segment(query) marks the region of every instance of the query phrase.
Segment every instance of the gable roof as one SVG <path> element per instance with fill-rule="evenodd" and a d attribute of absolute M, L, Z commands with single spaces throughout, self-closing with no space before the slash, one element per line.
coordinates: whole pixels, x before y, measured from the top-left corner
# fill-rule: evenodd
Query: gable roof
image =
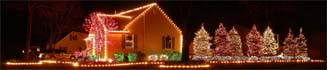
<path fill-rule="evenodd" d="M 145 5 L 141 7 L 140 7 L 130 10 L 122 12 L 121 12 L 115 15 L 120 15 L 125 16 L 127 15 L 131 17 L 131 21 L 129 21 L 126 25 L 123 30 L 127 30 L 127 27 L 128 29 L 130 25 L 134 23 L 134 21 L 135 21 L 137 20 L 151 9 L 153 8 L 157 8 L 161 11 L 159 12 L 162 13 L 166 18 L 167 19 L 168 19 L 172 26 L 173 25 L 182 35 L 182 32 L 176 25 L 166 14 L 156 3 L 150 3 L 152 4 Z"/>
<path fill-rule="evenodd" d="M 182 32 L 176 25 L 166 14 L 156 3 L 150 3 L 152 4 L 145 5 L 141 7 L 136 8 L 131 10 L 123 11 L 125 12 L 119 12 L 121 13 L 111 15 L 107 14 L 99 14 L 96 16 L 108 16 L 115 17 L 115 21 L 116 19 L 119 23 L 119 26 L 126 26 L 124 27 L 119 27 L 119 29 L 126 30 L 127 30 L 127 28 L 137 20 L 143 15 L 149 11 L 149 10 L 153 8 L 157 8 L 161 11 L 159 12 L 164 15 L 166 19 L 168 19 L 171 25 L 173 25 L 175 29 L 176 28 L 179 32 L 181 35 L 182 33 Z M 127 18 L 128 19 L 123 19 L 123 18 Z"/>
<path fill-rule="evenodd" d="M 88 35 L 89 34 L 80 32 L 74 31 L 73 31 L 68 34 L 63 38 L 56 43 L 55 46 L 57 46 L 64 43 L 68 43 L 64 41 L 69 41 L 69 40 L 72 34 L 73 35 L 77 35 L 77 39 L 80 40 L 82 40 L 88 36 Z"/>

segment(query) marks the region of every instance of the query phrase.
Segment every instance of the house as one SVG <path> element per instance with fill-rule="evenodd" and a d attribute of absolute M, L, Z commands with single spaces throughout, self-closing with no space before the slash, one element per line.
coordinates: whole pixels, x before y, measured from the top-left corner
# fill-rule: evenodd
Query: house
<path fill-rule="evenodd" d="M 114 59 L 114 53 L 120 52 L 124 52 L 126 54 L 130 52 L 139 52 L 147 56 L 154 54 L 160 54 L 164 52 L 177 52 L 182 53 L 182 43 L 183 39 L 182 32 L 175 24 L 164 12 L 156 3 L 152 3 L 147 5 L 133 9 L 122 12 L 115 14 L 99 14 L 96 16 L 101 17 L 110 17 L 117 21 L 119 24 L 119 26 L 117 30 L 105 30 L 105 41 L 109 41 L 109 43 L 105 42 L 105 44 L 100 53 L 105 53 L 100 55 L 100 59 Z M 91 53 L 95 54 L 95 46 L 93 45 L 95 40 L 94 34 L 89 34 L 88 38 L 85 39 L 88 46 L 88 50 L 91 50 Z"/>
<path fill-rule="evenodd" d="M 74 31 L 71 32 L 55 44 L 55 49 L 58 49 L 66 51 L 66 53 L 68 53 L 72 54 L 77 51 L 79 52 L 80 51 L 86 48 L 85 42 L 84 39 L 85 38 L 88 36 L 87 33 L 78 32 Z"/>

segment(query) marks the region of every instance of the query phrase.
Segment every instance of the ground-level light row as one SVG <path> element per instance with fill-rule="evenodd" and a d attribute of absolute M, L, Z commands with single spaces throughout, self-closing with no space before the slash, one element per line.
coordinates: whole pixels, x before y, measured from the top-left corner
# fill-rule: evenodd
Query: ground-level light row
<path fill-rule="evenodd" d="M 10 65 L 39 65 L 47 63 L 52 64 L 54 63 L 59 64 L 71 64 L 76 63 L 78 62 L 68 61 L 61 61 L 47 60 L 42 60 L 38 62 L 8 62 L 5 64 Z"/>
<path fill-rule="evenodd" d="M 8 62 L 5 64 L 10 65 L 41 65 L 43 63 L 41 62 Z"/>
<path fill-rule="evenodd" d="M 294 63 L 295 61 L 295 63 L 310 62 L 326 62 L 323 60 L 255 60 L 257 61 L 249 60 L 232 60 L 230 61 L 227 60 L 223 61 L 210 61 L 210 63 L 281 63 L 290 62 Z"/>
<path fill-rule="evenodd" d="M 78 67 L 78 66 L 81 67 L 104 67 L 119 66 L 125 66 L 136 65 L 140 65 L 155 64 L 164 64 L 164 62 L 132 62 L 130 63 L 119 63 L 105 64 L 82 64 L 80 65 L 76 63 L 73 64 L 73 66 Z"/>
<path fill-rule="evenodd" d="M 205 65 L 160 65 L 159 68 L 207 68 L 211 66 L 207 64 Z"/>

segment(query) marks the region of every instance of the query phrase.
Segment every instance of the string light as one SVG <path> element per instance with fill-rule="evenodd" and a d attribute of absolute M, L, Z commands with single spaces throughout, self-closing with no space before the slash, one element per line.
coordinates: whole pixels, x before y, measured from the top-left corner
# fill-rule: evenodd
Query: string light
<path fill-rule="evenodd" d="M 183 41 L 182 31 L 174 24 L 174 23 L 164 12 L 156 3 L 151 3 L 151 4 L 141 7 L 131 10 L 117 14 L 119 15 L 134 11 L 139 10 L 144 8 L 148 8 L 146 10 L 139 15 L 133 20 L 125 26 L 124 30 L 128 30 L 128 29 L 136 20 L 140 19 L 141 16 L 145 16 L 143 15 L 150 10 L 152 7 L 153 9 L 153 6 L 157 7 L 160 11 L 160 14 L 161 12 L 170 23 L 172 25 L 176 28 L 181 36 L 180 37 L 180 48 L 179 52 L 183 53 L 182 52 L 183 43 L 182 45 Z"/>
<path fill-rule="evenodd" d="M 207 64 L 208 65 L 159 65 L 159 68 L 208 68 L 211 66 Z"/>
<path fill-rule="evenodd" d="M 126 29 L 129 28 L 136 20 L 140 19 L 141 15 L 142 16 L 154 6 L 151 6 L 148 8 L 143 12 L 139 15 L 133 20 L 125 26 L 124 30 L 128 30 Z"/>
<path fill-rule="evenodd" d="M 76 62 L 72 64 L 74 65 L 72 66 L 77 67 L 78 65 L 78 63 Z"/>
<path fill-rule="evenodd" d="M 221 63 L 225 64 L 232 63 L 297 63 L 312 62 L 326 62 L 323 60 L 259 60 L 255 61 L 251 60 L 237 60 L 235 61 L 211 61 L 208 63 Z"/>
<path fill-rule="evenodd" d="M 153 64 L 157 65 L 158 64 L 164 64 L 164 62 L 133 62 L 129 63 L 119 63 L 105 64 L 83 64 L 78 66 L 85 67 L 108 67 L 121 66 L 125 66 L 138 65 L 142 65 Z"/>
<path fill-rule="evenodd" d="M 127 11 L 127 12 L 136 11 L 134 10 L 139 10 L 141 8 L 149 8 L 147 9 L 138 16 L 133 20 L 125 26 L 124 30 L 127 30 L 128 27 L 142 16 L 147 12 L 154 6 L 158 8 L 160 10 L 160 14 L 161 13 L 166 17 L 164 18 L 168 19 L 171 24 L 177 29 L 178 29 L 179 33 L 182 34 L 182 32 L 174 23 L 164 12 L 156 3 L 152 3 L 150 4 L 139 8 L 135 8 L 137 9 Z M 120 15 L 125 13 L 123 12 L 119 14 L 116 15 Z"/>
<path fill-rule="evenodd" d="M 7 62 L 6 65 L 41 65 L 43 63 L 41 62 L 16 62 L 18 63 L 11 62 Z"/>
<path fill-rule="evenodd" d="M 117 14 L 117 15 L 121 15 L 131 12 L 135 11 L 146 8 L 150 7 L 154 5 L 156 5 L 156 3 L 153 3 L 146 5 L 142 7 L 140 7 L 130 10 L 123 12 Z"/>
<path fill-rule="evenodd" d="M 89 47 L 93 48 L 92 49 L 92 55 L 90 55 L 94 58 L 95 56 L 95 61 L 107 61 L 108 58 L 107 53 L 107 42 L 109 42 L 107 38 L 108 31 L 113 30 L 119 29 L 118 28 L 118 23 L 110 17 L 120 17 L 131 18 L 130 16 L 114 15 L 105 14 L 100 12 L 94 12 L 90 14 L 89 18 L 85 19 L 85 23 L 83 25 L 84 29 L 89 32 L 89 36 L 85 39 L 87 43 L 93 45 Z M 100 50 L 101 52 L 103 47 L 104 49 L 104 58 L 98 58 L 100 53 L 101 53 Z M 115 32 L 123 32 L 121 31 L 112 31 Z M 106 18 L 109 17 L 109 19 Z"/>
<path fill-rule="evenodd" d="M 106 32 L 117 33 L 129 33 L 129 31 L 119 30 L 111 30 Z"/>
<path fill-rule="evenodd" d="M 101 16 L 112 17 L 119 17 L 131 19 L 131 17 L 129 16 L 119 15 L 115 15 L 103 14 L 97 14 L 97 16 Z"/>
<path fill-rule="evenodd" d="M 39 62 L 44 63 L 58 63 L 56 61 L 52 60 L 42 60 Z"/>
<path fill-rule="evenodd" d="M 92 46 L 92 55 L 94 56 L 96 55 L 96 51 L 98 51 L 98 48 L 103 48 L 98 46 L 104 45 L 104 57 L 105 58 L 101 59 L 106 61 L 108 59 L 107 52 L 107 41 L 108 43 L 106 36 L 107 38 L 107 32 L 110 33 L 128 33 L 130 32 L 126 29 L 130 26 L 137 20 L 141 18 L 141 16 L 144 16 L 145 14 L 146 13 L 155 6 L 160 10 L 160 14 L 161 12 L 165 17 L 165 18 L 169 20 L 170 24 L 174 26 L 178 31 L 181 36 L 180 37 L 180 48 L 179 52 L 182 52 L 182 40 L 183 40 L 182 36 L 182 32 L 174 23 L 162 10 L 156 3 L 153 3 L 137 8 L 123 12 L 122 12 L 118 14 L 110 15 L 111 14 L 106 14 L 99 12 L 91 13 L 91 17 L 88 19 L 86 19 L 86 23 L 87 22 L 85 26 L 88 26 L 85 28 L 91 28 L 87 31 L 90 31 L 99 30 L 95 32 L 97 33 L 94 33 L 90 32 L 90 34 L 88 38 L 90 38 L 91 39 L 86 39 L 84 40 L 88 40 Z M 139 10 L 141 9 L 145 9 L 145 11 L 144 11 L 130 22 L 127 24 L 123 30 L 126 30 L 124 31 L 110 31 L 110 28 L 109 31 L 107 30 L 106 26 L 102 23 L 106 21 L 102 19 L 103 15 L 105 17 L 116 17 L 131 18 L 131 16 L 122 15 L 124 14 L 135 11 Z M 102 35 L 104 35 L 105 38 L 104 38 L 105 40 L 103 41 Z M 90 36 L 91 34 L 95 34 L 97 36 Z M 101 29 L 104 29 L 104 34 L 101 31 Z M 97 39 L 100 37 L 102 37 L 99 40 Z M 106 42 L 103 45 L 102 42 Z M 101 26 L 102 24 L 103 28 Z M 91 25 L 86 25 L 89 24 Z M 100 59 L 95 59 L 98 60 Z M 99 31 L 100 28 L 100 32 Z M 99 36 L 99 32 L 100 34 Z M 97 55 L 96 57 L 98 57 Z"/>
<path fill-rule="evenodd" d="M 183 43 L 183 35 L 181 33 L 180 38 L 180 51 L 179 49 L 180 53 L 182 53 Z"/>

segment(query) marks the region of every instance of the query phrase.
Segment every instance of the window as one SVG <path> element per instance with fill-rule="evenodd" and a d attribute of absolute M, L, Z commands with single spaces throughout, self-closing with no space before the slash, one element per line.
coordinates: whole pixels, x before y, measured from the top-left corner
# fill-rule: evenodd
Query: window
<path fill-rule="evenodd" d="M 124 34 L 123 37 L 123 42 L 124 40 L 123 44 L 124 48 L 134 48 L 134 38 L 135 36 L 131 34 Z"/>
<path fill-rule="evenodd" d="M 162 49 L 175 49 L 175 44 L 174 46 L 175 41 L 174 37 L 175 38 L 174 36 L 163 36 L 162 39 Z"/>

